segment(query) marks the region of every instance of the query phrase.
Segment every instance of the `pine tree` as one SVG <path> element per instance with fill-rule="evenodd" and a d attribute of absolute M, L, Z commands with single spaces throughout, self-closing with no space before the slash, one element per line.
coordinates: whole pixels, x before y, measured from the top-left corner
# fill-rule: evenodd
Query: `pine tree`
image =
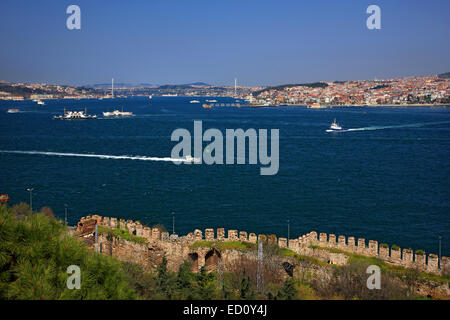
<path fill-rule="evenodd" d="M 251 299 L 253 298 L 255 294 L 251 287 L 251 282 L 250 277 L 246 275 L 245 270 L 244 270 L 241 281 L 240 288 L 239 293 L 240 291 L 240 297 L 243 299 Z"/>
<path fill-rule="evenodd" d="M 284 300 L 291 300 L 295 299 L 298 293 L 298 290 L 296 289 L 295 282 L 293 278 L 288 278 L 284 283 L 282 287 L 280 288 L 276 297 L 277 299 Z"/>

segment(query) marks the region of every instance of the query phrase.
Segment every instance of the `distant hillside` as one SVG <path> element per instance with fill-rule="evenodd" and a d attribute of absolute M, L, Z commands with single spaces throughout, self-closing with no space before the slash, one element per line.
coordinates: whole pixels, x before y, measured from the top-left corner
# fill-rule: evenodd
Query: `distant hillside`
<path fill-rule="evenodd" d="M 450 72 L 446 72 L 448 73 L 439 74 L 438 77 L 444 79 L 449 79 L 450 77 Z"/>
<path fill-rule="evenodd" d="M 256 96 L 263 92 L 271 90 L 283 90 L 287 88 L 302 86 L 304 86 L 314 88 L 324 88 L 328 87 L 328 84 L 327 83 L 319 82 L 314 82 L 314 83 L 294 84 L 287 84 L 278 86 L 268 87 L 258 91 L 253 92 L 253 96 Z"/>
<path fill-rule="evenodd" d="M 211 86 L 210 84 L 202 82 L 195 82 L 193 83 L 186 84 L 184 85 L 193 86 Z"/>
<path fill-rule="evenodd" d="M 158 89 L 186 89 L 191 88 L 197 86 L 210 86 L 209 84 L 202 82 L 197 82 L 193 83 L 184 84 L 168 85 L 170 84 L 159 86 Z"/>
<path fill-rule="evenodd" d="M 122 88 L 126 89 L 133 88 L 142 88 L 155 87 L 159 86 L 157 84 L 143 83 L 114 83 L 114 87 L 117 88 Z M 104 83 L 102 84 L 94 84 L 86 85 L 86 87 L 94 88 L 99 89 L 110 89 L 111 87 L 111 83 Z"/>
<path fill-rule="evenodd" d="M 165 85 L 146 83 L 121 83 L 117 82 L 119 83 L 114 83 L 114 88 L 130 89 L 135 88 L 153 88 L 158 87 L 162 89 L 183 89 L 190 88 L 194 86 L 211 86 L 204 82 L 199 82 L 189 83 L 185 84 Z M 99 89 L 111 89 L 111 83 L 101 83 L 99 84 L 94 84 L 86 85 L 86 87 L 94 88 Z"/>

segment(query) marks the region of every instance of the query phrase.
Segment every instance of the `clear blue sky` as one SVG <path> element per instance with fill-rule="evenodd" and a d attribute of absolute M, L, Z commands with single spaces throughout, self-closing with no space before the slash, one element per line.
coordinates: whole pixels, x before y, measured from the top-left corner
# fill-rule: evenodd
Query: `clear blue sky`
<path fill-rule="evenodd" d="M 231 85 L 235 76 L 241 85 L 268 85 L 326 80 L 367 79 L 443 73 L 450 71 L 450 0 L 393 0 L 385 1 L 345 0 L 241 1 L 194 0 L 190 1 L 152 0 L 133 1 L 115 0 L 0 0 L 0 80 L 73 84 L 108 83 L 113 76 L 116 82 L 170 84 L 202 81 L 214 84 Z M 380 5 L 382 14 L 382 29 L 374 31 L 366 29 L 366 8 L 371 4 Z M 66 9 L 71 3 L 81 7 L 82 29 L 78 31 L 66 30 Z"/>

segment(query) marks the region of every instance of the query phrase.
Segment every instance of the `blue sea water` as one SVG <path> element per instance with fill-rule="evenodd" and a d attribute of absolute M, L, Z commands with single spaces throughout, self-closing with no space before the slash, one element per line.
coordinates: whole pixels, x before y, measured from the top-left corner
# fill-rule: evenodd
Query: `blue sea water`
<path fill-rule="evenodd" d="M 139 220 L 150 225 L 161 223 L 172 229 L 172 212 L 175 212 L 175 231 L 181 235 L 199 229 L 224 227 L 258 233 L 272 233 L 286 237 L 289 219 L 291 238 L 313 231 L 358 237 L 438 253 L 439 239 L 442 235 L 442 254 L 450 255 L 450 109 L 445 107 L 400 107 L 307 109 L 299 107 L 261 108 L 215 108 L 207 110 L 183 97 L 136 97 L 127 99 L 89 100 L 51 100 L 41 107 L 31 101 L 16 102 L 0 101 L 0 193 L 9 193 L 13 203 L 30 200 L 27 188 L 33 187 L 33 207 L 51 206 L 58 217 L 64 218 L 64 203 L 69 204 L 69 224 L 75 224 L 81 216 L 96 214 Z M 260 165 L 176 165 L 171 162 L 106 159 L 67 156 L 63 153 L 159 157 L 169 157 L 174 144 L 170 139 L 173 130 L 184 127 L 193 133 L 193 120 L 203 120 L 203 128 L 233 129 L 280 129 L 280 167 L 277 176 L 260 176 Z M 80 121 L 52 121 L 52 115 L 61 114 L 64 108 L 81 110 L 87 107 L 88 113 L 100 115 L 102 111 L 123 107 L 135 113 L 133 118 Z M 333 134 L 324 132 L 335 118 L 343 127 L 357 130 Z M 23 151 L 56 152 L 62 155 L 6 153 L 2 151 Z M 22 112 L 13 114 L 5 113 L 10 108 L 18 108 Z M 231 98 L 220 98 L 218 102 L 233 102 Z"/>

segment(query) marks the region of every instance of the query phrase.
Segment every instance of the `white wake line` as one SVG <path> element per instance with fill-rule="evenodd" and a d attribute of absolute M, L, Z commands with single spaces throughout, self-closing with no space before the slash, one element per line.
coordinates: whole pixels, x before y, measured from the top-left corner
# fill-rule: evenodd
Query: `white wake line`
<path fill-rule="evenodd" d="M 417 127 L 421 127 L 430 125 L 445 124 L 450 123 L 447 121 L 441 121 L 443 122 L 439 122 L 419 123 L 402 125 L 384 126 L 375 126 L 360 128 L 352 128 L 341 130 L 335 132 L 342 132 L 361 131 L 369 131 L 376 130 L 389 129 L 400 128 Z"/>
<path fill-rule="evenodd" d="M 69 153 L 52 152 L 36 151 L 30 151 L 8 150 L 0 150 L 0 153 L 15 154 L 38 155 L 54 156 L 73 157 L 79 157 L 94 158 L 103 159 L 126 160 L 154 161 L 179 162 L 183 162 L 190 163 L 195 162 L 196 158 L 182 158 L 160 157 L 138 156 L 132 156 L 122 155 L 118 156 L 114 155 L 89 154 Z"/>

